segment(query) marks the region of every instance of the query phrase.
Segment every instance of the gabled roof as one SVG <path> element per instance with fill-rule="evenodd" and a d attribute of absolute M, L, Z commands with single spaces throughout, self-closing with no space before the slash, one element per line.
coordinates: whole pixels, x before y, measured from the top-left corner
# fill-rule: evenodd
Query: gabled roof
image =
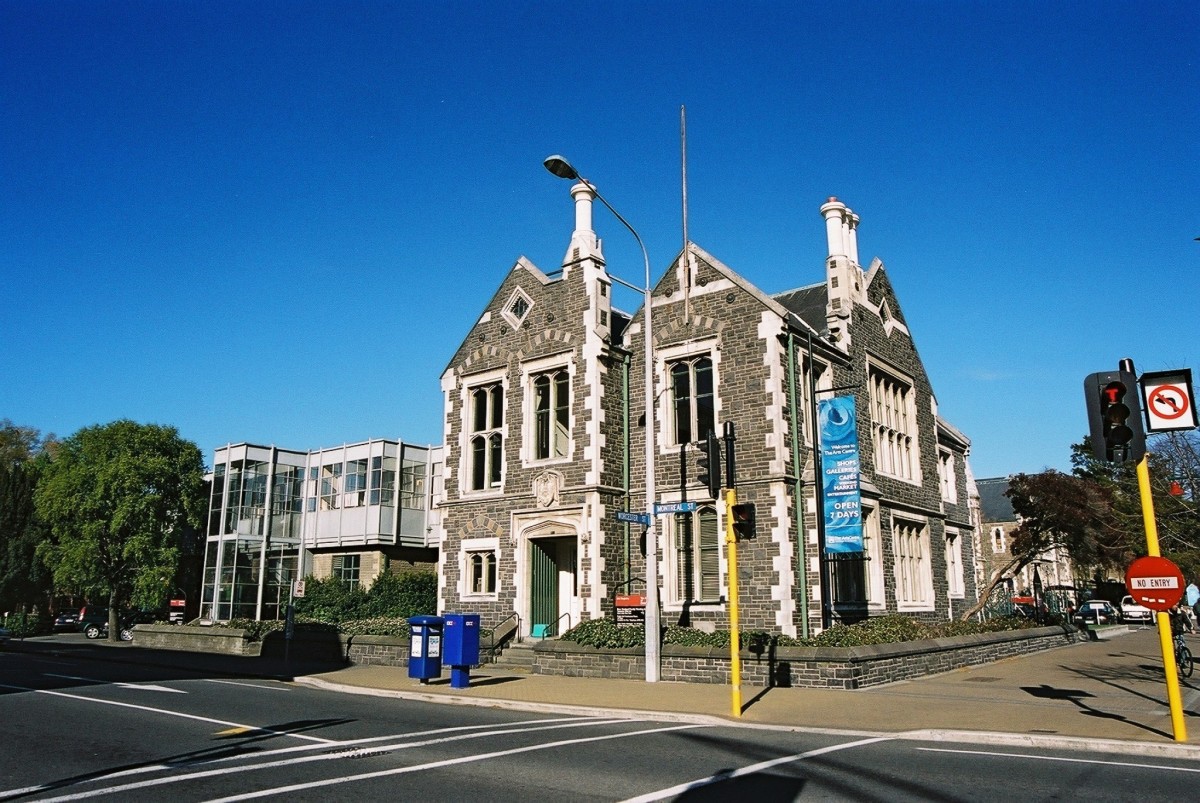
<path fill-rule="evenodd" d="M 1007 477 L 976 480 L 976 485 L 979 494 L 982 518 L 985 523 L 1006 522 L 1014 522 L 1017 518 L 1009 498 L 1005 495 L 1009 487 L 1009 481 Z"/>

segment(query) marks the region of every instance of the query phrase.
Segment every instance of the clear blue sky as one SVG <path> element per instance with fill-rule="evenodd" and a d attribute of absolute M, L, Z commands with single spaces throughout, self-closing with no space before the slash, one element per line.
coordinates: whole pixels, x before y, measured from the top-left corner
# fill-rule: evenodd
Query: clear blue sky
<path fill-rule="evenodd" d="M 205 451 L 240 440 L 306 449 L 380 437 L 442 442 L 440 373 L 503 277 L 521 254 L 546 271 L 559 266 L 574 222 L 568 183 L 549 176 L 540 163 L 550 153 L 566 154 L 643 235 L 657 278 L 681 246 L 679 116 L 688 108 L 689 237 L 769 293 L 821 281 L 825 239 L 818 206 L 834 194 L 860 214 L 859 255 L 884 259 L 947 419 L 971 437 L 977 477 L 1068 467 L 1069 448 L 1086 430 L 1081 378 L 1132 356 L 1140 371 L 1200 366 L 1200 6 L 1193 2 L 729 2 L 55 2 L 10 0 L 0 5 L 0 417 L 60 435 L 119 418 L 173 425 Z M 632 238 L 599 206 L 595 218 L 613 272 L 637 280 L 643 268 Z"/>

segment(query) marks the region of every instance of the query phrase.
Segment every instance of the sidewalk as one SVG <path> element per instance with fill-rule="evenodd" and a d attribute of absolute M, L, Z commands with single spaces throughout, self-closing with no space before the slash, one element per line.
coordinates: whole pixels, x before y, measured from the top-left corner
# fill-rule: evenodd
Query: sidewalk
<path fill-rule="evenodd" d="M 868 733 L 910 733 L 924 739 L 953 738 L 968 730 L 972 741 L 1016 743 L 1044 747 L 1081 747 L 1079 739 L 1088 740 L 1087 748 L 1200 758 L 1200 673 L 1180 685 L 1189 738 L 1186 744 L 1175 743 L 1156 630 L 1113 628 L 1102 641 L 1071 645 L 1045 652 L 925 678 L 854 691 L 747 687 L 742 688 L 743 715 L 732 717 L 732 689 L 728 686 L 496 673 L 487 668 L 473 672 L 469 689 L 452 689 L 446 676 L 425 684 L 407 677 L 406 669 L 358 666 L 296 678 L 296 682 L 343 691 L 449 703 L 600 714 L 646 715 L 659 719 L 739 722 L 752 725 Z"/>

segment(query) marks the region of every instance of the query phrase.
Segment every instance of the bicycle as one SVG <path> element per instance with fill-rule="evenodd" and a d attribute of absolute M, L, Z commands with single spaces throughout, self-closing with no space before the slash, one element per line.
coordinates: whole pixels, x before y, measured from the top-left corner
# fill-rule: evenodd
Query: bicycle
<path fill-rule="evenodd" d="M 1192 654 L 1189 648 L 1185 644 L 1182 633 L 1177 633 L 1174 637 L 1174 645 L 1175 659 L 1178 671 L 1182 678 L 1188 678 L 1192 676 L 1194 669 L 1194 662 Z"/>

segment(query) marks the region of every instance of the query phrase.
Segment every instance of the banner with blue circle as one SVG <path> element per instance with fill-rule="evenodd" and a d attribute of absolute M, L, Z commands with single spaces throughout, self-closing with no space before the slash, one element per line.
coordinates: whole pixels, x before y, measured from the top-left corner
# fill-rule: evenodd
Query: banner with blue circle
<path fill-rule="evenodd" d="M 825 552 L 842 554 L 863 552 L 862 517 L 860 486 L 860 461 L 854 396 L 843 396 L 820 401 L 818 405 L 818 421 L 825 532 Z"/>

